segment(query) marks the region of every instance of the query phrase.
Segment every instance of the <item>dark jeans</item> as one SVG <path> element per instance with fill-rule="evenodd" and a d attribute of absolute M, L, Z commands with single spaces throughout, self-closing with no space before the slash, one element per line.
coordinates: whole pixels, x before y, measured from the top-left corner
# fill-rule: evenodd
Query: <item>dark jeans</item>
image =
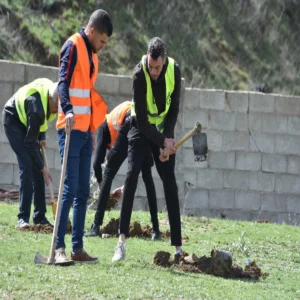
<path fill-rule="evenodd" d="M 161 162 L 159 159 L 159 147 L 145 137 L 137 128 L 133 118 L 131 127 L 128 133 L 128 171 L 126 176 L 120 222 L 119 233 L 122 234 L 128 235 L 131 216 L 133 206 L 134 196 L 136 190 L 139 173 L 145 161 L 149 155 L 149 153 L 152 153 L 156 166 L 158 172 L 163 182 L 163 184 L 169 219 L 171 235 L 171 244 L 174 246 L 182 246 L 181 233 L 181 227 L 180 212 L 178 192 L 175 175 L 175 155 L 171 155 L 169 161 L 165 162 Z"/>
<path fill-rule="evenodd" d="M 64 187 L 62 197 L 62 205 L 57 237 L 56 244 L 56 249 L 61 248 L 65 248 L 64 238 L 66 233 L 69 213 L 72 203 L 73 205 L 72 234 L 72 250 L 75 251 L 83 248 L 83 242 L 84 228 L 88 198 L 90 189 L 90 175 L 92 151 L 92 139 L 90 131 L 84 132 L 77 130 L 71 131 L 69 149 L 66 173 L 64 180 Z M 66 135 L 64 130 L 60 129 L 57 133 L 61 159 L 63 158 L 65 143 L 65 139 Z"/>
<path fill-rule="evenodd" d="M 126 121 L 121 127 L 117 138 L 115 143 L 108 153 L 107 156 L 107 164 L 104 171 L 103 180 L 100 187 L 100 191 L 94 222 L 95 225 L 102 225 L 106 206 L 108 201 L 111 188 L 112 182 L 116 174 L 127 156 L 128 146 L 128 140 L 127 135 L 130 128 L 130 121 Z M 152 226 L 154 231 L 159 231 L 159 226 L 157 214 L 157 201 L 155 187 L 151 171 L 151 167 L 153 166 L 153 162 L 152 155 L 148 155 L 144 162 L 142 166 L 142 177 L 145 184 L 151 218 Z M 102 167 L 94 164 L 95 174 L 97 169 Z M 101 140 L 98 140 L 97 143 L 101 144 Z M 98 139 L 101 139 L 102 137 L 98 135 Z M 96 157 L 97 155 L 97 149 L 96 150 Z"/>
<path fill-rule="evenodd" d="M 20 183 L 20 198 L 18 219 L 24 219 L 24 221 L 29 222 L 31 208 L 32 196 L 34 200 L 34 210 L 33 221 L 39 223 L 45 216 L 46 211 L 45 192 L 45 185 L 43 176 L 41 170 L 37 170 L 30 155 L 29 154 L 25 146 L 24 141 L 26 134 L 26 127 L 22 124 L 15 121 L 9 116 L 3 113 L 3 125 L 5 133 L 11 146 L 17 157 L 19 167 Z M 38 140 L 37 142 L 37 148 L 38 146 Z"/>

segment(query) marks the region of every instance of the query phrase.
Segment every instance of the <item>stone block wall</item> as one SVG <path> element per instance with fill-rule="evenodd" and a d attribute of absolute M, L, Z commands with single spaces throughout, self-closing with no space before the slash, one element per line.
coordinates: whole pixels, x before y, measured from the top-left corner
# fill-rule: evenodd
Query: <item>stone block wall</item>
<path fill-rule="evenodd" d="M 198 163 L 194 162 L 193 144 L 191 139 L 178 150 L 176 172 L 181 206 L 184 214 L 246 220 L 256 220 L 261 219 L 273 222 L 296 224 L 300 221 L 300 97 L 250 92 L 238 92 L 218 90 L 205 90 L 185 87 L 185 83 L 182 79 L 181 105 L 176 128 L 176 138 L 181 137 L 199 121 L 207 135 L 209 152 L 207 161 Z M 0 60 L 0 104 L 1 110 L 8 99 L 21 86 L 39 77 L 45 77 L 57 81 L 57 68 L 23 63 L 18 63 Z M 99 73 L 96 88 L 106 101 L 110 110 L 120 102 L 132 99 L 132 77 L 111 75 Z M 18 168 L 15 155 L 10 148 L 1 125 L 0 130 L 0 185 L 19 185 Z M 52 123 L 47 134 L 47 155 L 50 169 L 53 175 L 55 185 L 57 189 L 60 176 L 60 159 L 56 138 L 55 123 Z M 135 204 L 135 209 L 148 209 L 144 184 L 140 178 L 138 185 Z M 165 205 L 163 188 L 155 167 L 152 171 L 156 185 L 159 209 L 164 211 Z M 123 185 L 127 169 L 126 161 L 119 171 L 114 181 L 113 188 Z"/>

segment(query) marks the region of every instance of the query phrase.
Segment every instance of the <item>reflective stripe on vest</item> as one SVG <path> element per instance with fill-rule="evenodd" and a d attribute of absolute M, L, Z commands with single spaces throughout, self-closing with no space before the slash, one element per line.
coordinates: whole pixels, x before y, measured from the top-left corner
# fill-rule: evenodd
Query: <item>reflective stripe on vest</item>
<path fill-rule="evenodd" d="M 95 69 L 90 79 L 90 62 L 86 45 L 82 36 L 78 33 L 76 33 L 67 40 L 71 41 L 75 44 L 77 51 L 77 60 L 69 87 L 69 91 L 70 101 L 73 107 L 73 112 L 76 120 L 74 128 L 75 130 L 86 131 L 91 127 L 92 119 L 92 100 L 91 91 L 95 84 L 98 73 L 98 60 L 97 56 L 94 52 L 92 56 Z M 61 128 L 65 128 L 65 115 L 61 109 L 60 100 L 59 102 L 59 109 L 58 118 L 56 126 L 57 129 Z M 103 117 L 104 119 L 105 114 L 104 112 Z"/>
<path fill-rule="evenodd" d="M 143 71 L 145 75 L 147 89 L 146 96 L 147 110 L 148 120 L 150 124 L 154 124 L 158 130 L 158 131 L 163 132 L 165 120 L 165 118 L 169 110 L 171 102 L 171 96 L 174 90 L 175 86 L 175 76 L 174 69 L 175 63 L 174 58 L 168 57 L 168 65 L 167 69 L 165 73 L 166 95 L 166 99 L 165 110 L 158 115 L 158 111 L 153 94 L 150 75 L 147 71 L 147 67 L 146 64 L 148 56 L 144 55 L 141 60 Z M 134 105 L 132 100 L 131 116 L 136 116 Z"/>
<path fill-rule="evenodd" d="M 123 125 L 125 116 L 127 113 L 131 108 L 131 101 L 125 101 L 113 109 L 106 117 L 108 126 L 110 133 L 111 138 L 111 142 L 108 147 L 112 147 L 114 144 L 118 135 L 118 131 L 119 131 L 121 126 Z"/>
<path fill-rule="evenodd" d="M 45 132 L 48 128 L 48 122 L 52 121 L 56 118 L 56 114 L 50 114 L 49 118 L 47 121 L 48 107 L 48 100 L 49 90 L 53 83 L 52 81 L 46 78 L 41 78 L 36 80 L 20 88 L 17 92 L 15 98 L 16 107 L 19 118 L 22 124 L 27 127 L 27 117 L 25 109 L 25 100 L 31 95 L 37 92 L 40 94 L 42 104 L 45 116 L 44 122 L 40 128 L 40 132 Z"/>

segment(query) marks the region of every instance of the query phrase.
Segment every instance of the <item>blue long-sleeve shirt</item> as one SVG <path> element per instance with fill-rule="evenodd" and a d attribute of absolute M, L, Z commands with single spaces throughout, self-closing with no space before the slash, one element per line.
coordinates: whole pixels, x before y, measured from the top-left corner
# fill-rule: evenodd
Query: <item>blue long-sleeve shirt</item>
<path fill-rule="evenodd" d="M 73 74 L 77 61 L 78 57 L 78 53 L 77 48 L 73 41 L 67 40 L 62 48 L 60 56 L 59 81 L 58 87 L 60 98 L 60 102 L 61 108 L 65 115 L 69 113 L 73 113 L 73 107 L 70 100 L 69 89 Z M 92 48 L 85 33 L 83 27 L 79 32 L 83 38 L 85 42 L 87 49 L 91 68 L 90 69 L 90 78 L 95 70 L 94 64 L 92 58 Z"/>

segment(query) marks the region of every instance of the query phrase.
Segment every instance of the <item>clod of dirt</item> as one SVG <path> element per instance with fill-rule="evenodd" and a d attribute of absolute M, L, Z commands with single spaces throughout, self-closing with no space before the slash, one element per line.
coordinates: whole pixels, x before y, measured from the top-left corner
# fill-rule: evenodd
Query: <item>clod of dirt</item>
<path fill-rule="evenodd" d="M 110 194 L 109 199 L 106 206 L 106 210 L 109 211 L 114 208 L 115 208 L 118 202 L 118 198 L 115 196 L 114 195 Z"/>
<path fill-rule="evenodd" d="M 244 271 L 240 266 L 236 265 L 232 266 L 232 257 L 230 253 L 226 251 L 215 249 L 211 250 L 211 257 L 201 256 L 203 257 L 198 258 L 194 253 L 190 255 L 186 252 L 181 253 L 174 256 L 174 260 L 170 261 L 171 254 L 167 252 L 160 251 L 155 254 L 154 259 L 154 264 L 164 267 L 169 267 L 173 266 L 185 272 L 201 273 L 213 275 L 222 277 L 227 278 L 247 278 L 256 280 L 260 278 L 266 278 L 268 275 L 268 273 L 263 273 L 260 268 L 258 268 L 254 261 L 246 266 Z"/>
<path fill-rule="evenodd" d="M 35 233 L 50 234 L 54 233 L 53 232 L 53 228 L 50 226 L 48 225 L 36 224 L 34 225 L 30 225 L 27 227 L 23 229 L 21 229 L 19 230 L 26 231 L 31 231 Z"/>
<path fill-rule="evenodd" d="M 120 219 L 113 219 L 115 218 L 111 219 L 109 223 L 104 227 L 103 227 L 101 231 L 102 235 L 104 234 L 108 234 L 112 236 L 114 236 L 118 234 L 119 220 Z"/>
<path fill-rule="evenodd" d="M 135 237 L 142 236 L 143 234 L 143 233 L 140 223 L 136 222 L 132 222 L 134 223 L 130 225 L 129 232 L 129 236 L 131 237 Z"/>
<path fill-rule="evenodd" d="M 154 264 L 155 264 L 162 267 L 169 267 L 171 266 L 170 259 L 171 254 L 167 252 L 161 251 L 159 251 L 155 254 L 154 259 Z"/>

